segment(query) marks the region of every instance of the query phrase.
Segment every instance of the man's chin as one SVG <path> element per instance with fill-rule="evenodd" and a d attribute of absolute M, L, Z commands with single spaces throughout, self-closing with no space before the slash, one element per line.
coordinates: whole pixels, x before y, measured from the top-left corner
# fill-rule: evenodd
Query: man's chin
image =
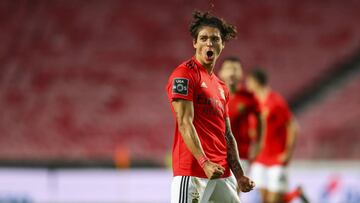
<path fill-rule="evenodd" d="M 213 64 L 215 61 L 215 57 L 213 58 L 209 58 L 205 57 L 203 60 L 205 64 Z"/>
<path fill-rule="evenodd" d="M 214 64 L 214 63 L 216 59 L 216 57 L 209 58 L 205 56 L 203 56 L 199 59 L 201 63 L 201 64 L 206 65 L 210 65 Z"/>
<path fill-rule="evenodd" d="M 205 64 L 210 65 L 214 63 L 214 60 L 205 60 L 205 62 L 204 60 Z"/>

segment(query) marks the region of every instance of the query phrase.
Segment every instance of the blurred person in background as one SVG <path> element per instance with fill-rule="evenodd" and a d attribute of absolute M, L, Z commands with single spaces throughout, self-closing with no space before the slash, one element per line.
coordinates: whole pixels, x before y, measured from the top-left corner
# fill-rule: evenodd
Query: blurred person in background
<path fill-rule="evenodd" d="M 251 176 L 254 180 L 259 188 L 264 203 L 280 203 L 289 202 L 298 197 L 300 197 L 304 202 L 308 202 L 299 186 L 294 191 L 287 193 L 287 166 L 290 160 L 294 150 L 295 142 L 298 132 L 298 126 L 284 98 L 278 93 L 271 89 L 271 88 L 268 84 L 268 78 L 266 73 L 260 69 L 255 69 L 246 77 L 246 85 L 249 91 L 253 92 L 258 99 L 260 103 L 262 114 L 265 122 L 265 131 L 264 135 L 261 139 L 261 147 L 260 151 L 251 167 Z"/>
<path fill-rule="evenodd" d="M 253 189 L 255 183 L 245 176 L 241 166 L 236 143 L 231 131 L 230 120 L 228 114 L 227 105 L 229 98 L 229 93 L 225 85 L 214 73 L 215 63 L 224 47 L 225 42 L 236 36 L 236 28 L 223 20 L 207 12 L 194 12 L 192 21 L 190 25 L 190 32 L 193 39 L 193 45 L 195 49 L 195 56 L 178 66 L 172 73 L 168 80 L 167 89 L 168 98 L 171 105 L 176 122 L 172 156 L 173 164 L 173 179 L 171 189 L 171 203 L 178 203 L 195 202 L 234 203 L 240 202 L 237 189 L 247 192 Z M 230 169 L 238 182 L 231 177 Z"/>
<path fill-rule="evenodd" d="M 229 57 L 224 59 L 219 72 L 219 77 L 224 81 L 230 92 L 229 105 L 228 103 L 229 111 L 229 115 L 232 131 L 236 139 L 242 166 L 246 173 L 249 170 L 250 163 L 255 157 L 259 151 L 260 145 L 259 141 L 263 133 L 263 122 L 261 116 L 260 105 L 257 99 L 253 93 L 249 92 L 243 84 L 241 84 L 244 74 L 240 59 L 236 57 Z M 251 124 L 251 120 L 255 118 L 256 120 L 255 131 Z"/>

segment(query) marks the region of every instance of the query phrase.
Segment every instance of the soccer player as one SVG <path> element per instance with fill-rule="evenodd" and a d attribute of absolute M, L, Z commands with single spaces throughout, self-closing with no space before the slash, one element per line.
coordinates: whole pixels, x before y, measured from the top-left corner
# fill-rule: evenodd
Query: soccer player
<path fill-rule="evenodd" d="M 297 125 L 293 117 L 285 100 L 276 92 L 269 87 L 267 81 L 267 76 L 265 72 L 261 70 L 255 70 L 250 73 L 246 79 L 246 85 L 249 90 L 254 93 L 260 102 L 264 119 L 266 123 L 266 130 L 265 134 L 262 138 L 262 148 L 251 168 L 251 176 L 257 184 L 260 189 L 261 195 L 264 203 L 282 203 L 291 198 L 289 195 L 285 195 L 287 188 L 287 182 L 286 167 L 291 157 L 294 147 L 298 129 Z"/>
<path fill-rule="evenodd" d="M 190 25 L 190 33 L 193 38 L 193 45 L 195 49 L 195 55 L 180 65 L 172 72 L 167 85 L 167 92 L 176 122 L 175 132 L 172 155 L 173 177 L 171 189 L 171 203 L 178 203 L 196 202 L 233 203 L 240 202 L 237 191 L 247 192 L 253 189 L 255 183 L 245 176 L 240 163 L 236 142 L 232 134 L 230 122 L 228 115 L 227 105 L 229 98 L 229 93 L 225 85 L 214 73 L 215 63 L 224 47 L 225 42 L 236 36 L 236 28 L 223 20 L 206 12 L 194 12 L 192 21 Z M 230 169 L 238 182 L 232 181 Z"/>
<path fill-rule="evenodd" d="M 243 68 L 240 59 L 236 57 L 227 57 L 223 62 L 219 72 L 219 76 L 225 83 L 229 89 L 230 95 L 228 107 L 229 107 L 229 116 L 233 133 L 236 140 L 242 165 L 245 172 L 249 170 L 250 163 L 255 157 L 259 150 L 259 141 L 263 131 L 263 123 L 261 118 L 260 105 L 254 94 L 250 92 L 240 83 L 243 79 Z M 256 131 L 251 127 L 250 122 L 251 118 L 256 118 Z"/>

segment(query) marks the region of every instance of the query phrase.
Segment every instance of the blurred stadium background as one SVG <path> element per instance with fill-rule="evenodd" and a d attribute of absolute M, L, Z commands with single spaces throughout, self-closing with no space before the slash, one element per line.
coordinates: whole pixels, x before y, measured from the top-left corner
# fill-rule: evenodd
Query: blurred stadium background
<path fill-rule="evenodd" d="M 169 202 L 171 171 L 167 169 L 171 151 L 174 123 L 165 92 L 167 77 L 175 66 L 192 55 L 193 51 L 187 28 L 193 9 L 207 10 L 209 6 L 207 0 L 131 0 L 77 0 L 73 1 L 57 0 L 0 0 L 0 203 L 35 203 L 40 202 L 83 203 L 156 203 Z M 360 2 L 356 0 L 305 0 L 301 1 L 287 0 L 272 1 L 228 0 L 215 2 L 214 12 L 237 25 L 239 34 L 238 39 L 227 44 L 222 56 L 236 55 L 240 56 L 247 70 L 256 65 L 264 67 L 270 75 L 270 84 L 286 97 L 297 117 L 301 130 L 290 172 L 291 185 L 302 184 L 314 203 L 360 203 Z M 244 202 L 256 202 L 256 192 L 244 196 Z"/>

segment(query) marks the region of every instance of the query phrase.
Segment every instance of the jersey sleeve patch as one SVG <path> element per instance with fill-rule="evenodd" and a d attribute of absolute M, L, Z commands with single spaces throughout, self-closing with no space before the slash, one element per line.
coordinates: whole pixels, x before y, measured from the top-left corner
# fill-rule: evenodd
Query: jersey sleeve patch
<path fill-rule="evenodd" d="M 188 90 L 189 80 L 185 78 L 174 78 L 173 82 L 172 91 L 173 94 L 178 94 L 186 96 L 188 95 Z"/>

